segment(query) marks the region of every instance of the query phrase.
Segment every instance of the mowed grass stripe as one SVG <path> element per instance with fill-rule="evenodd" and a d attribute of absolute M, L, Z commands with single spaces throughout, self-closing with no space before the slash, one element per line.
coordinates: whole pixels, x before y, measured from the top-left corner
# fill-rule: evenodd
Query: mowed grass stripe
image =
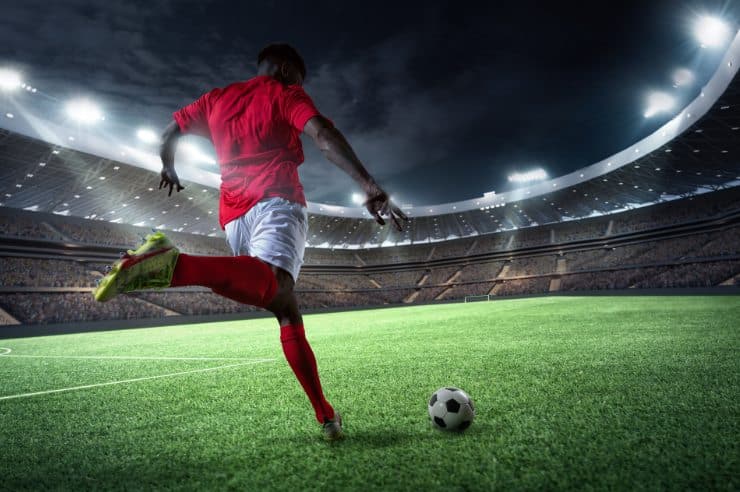
<path fill-rule="evenodd" d="M 54 396 L 2 402 L 0 416 L 0 443 L 6 451 L 0 465 L 4 488 L 133 489 L 140 488 L 306 490 L 447 490 L 594 489 L 635 490 L 676 489 L 738 489 L 740 429 L 739 297 L 583 297 L 531 299 L 412 307 L 305 316 L 306 331 L 316 353 L 326 393 L 346 418 L 347 439 L 336 447 L 324 444 L 306 398 L 281 355 L 278 331 L 273 320 L 256 320 L 5 341 L 1 344 L 25 353 L 278 358 L 274 364 L 257 364 L 246 370 L 217 371 Z M 479 415 L 465 435 L 446 435 L 429 428 L 425 403 L 433 391 L 446 384 L 460 386 L 472 395 Z M 135 361 L 48 360 L 0 360 L 0 386 L 31 374 L 43 381 L 49 368 L 66 367 L 74 377 L 94 366 L 118 376 Z M 146 366 L 200 368 L 199 362 L 146 362 Z"/>

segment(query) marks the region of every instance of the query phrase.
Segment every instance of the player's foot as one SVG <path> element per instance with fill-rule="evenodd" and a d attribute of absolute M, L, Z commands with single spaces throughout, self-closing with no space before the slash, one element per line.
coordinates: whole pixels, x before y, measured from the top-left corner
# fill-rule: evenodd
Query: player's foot
<path fill-rule="evenodd" d="M 152 288 L 164 288 L 170 285 L 179 253 L 179 251 L 162 232 L 155 232 L 146 236 L 145 242 L 135 251 L 130 250 L 112 265 L 111 269 L 100 281 L 94 292 L 94 296 L 97 301 L 106 301 L 123 292 Z"/>
<path fill-rule="evenodd" d="M 340 413 L 335 411 L 334 419 L 327 419 L 323 425 L 323 431 L 325 439 L 329 441 L 334 441 L 339 440 L 343 438 L 342 418 Z"/>

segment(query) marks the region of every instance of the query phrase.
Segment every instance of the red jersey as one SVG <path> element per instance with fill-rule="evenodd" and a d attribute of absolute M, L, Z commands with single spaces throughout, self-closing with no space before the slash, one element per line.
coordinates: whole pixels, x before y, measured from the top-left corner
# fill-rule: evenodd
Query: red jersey
<path fill-rule="evenodd" d="M 304 159 L 300 135 L 309 119 L 320 114 L 311 99 L 301 87 L 296 85 L 287 86 L 269 76 L 257 76 L 247 81 L 212 90 L 173 114 L 182 132 L 208 137 L 214 145 L 221 171 L 219 222 L 222 228 L 230 221 L 244 214 L 263 198 L 281 197 L 307 206 L 297 169 Z"/>

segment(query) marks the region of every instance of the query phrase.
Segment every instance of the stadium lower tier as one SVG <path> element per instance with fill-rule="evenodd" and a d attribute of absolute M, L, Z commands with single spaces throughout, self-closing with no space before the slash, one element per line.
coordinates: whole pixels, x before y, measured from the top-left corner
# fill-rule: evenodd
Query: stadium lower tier
<path fill-rule="evenodd" d="M 338 282 L 332 282 L 330 275 L 308 275 L 312 278 L 314 288 L 297 291 L 302 310 L 406 304 L 426 302 L 463 300 L 469 297 L 485 295 L 496 297 L 538 294 L 562 291 L 568 292 L 613 289 L 648 288 L 706 287 L 724 285 L 730 288 L 740 287 L 740 257 L 736 256 L 731 259 L 694 258 L 671 264 L 635 265 L 617 268 L 513 278 L 504 277 L 481 281 L 455 280 L 440 284 L 397 287 L 349 288 Z M 44 324 L 82 321 L 135 319 L 174 316 L 228 314 L 255 311 L 256 308 L 238 303 L 204 290 L 182 290 L 143 292 L 121 295 L 106 303 L 94 302 L 90 288 L 80 288 L 72 293 L 59 288 L 36 289 L 30 288 L 24 292 L 0 292 L 0 323 Z M 315 287 L 323 282 L 323 288 Z"/>
<path fill-rule="evenodd" d="M 740 284 L 740 216 L 738 188 L 604 217 L 466 239 L 404 248 L 381 248 L 351 251 L 306 249 L 306 261 L 295 287 L 302 310 L 307 310 L 454 301 L 474 296 L 496 297 L 550 293 L 633 289 L 725 286 L 731 290 Z M 101 304 L 93 300 L 91 290 L 117 255 L 120 242 L 133 241 L 137 229 L 132 226 L 0 209 L 0 324 L 33 324 L 246 313 L 257 309 L 221 297 L 202 287 L 131 293 Z M 223 239 L 167 232 L 183 251 L 197 254 L 228 255 Z"/>

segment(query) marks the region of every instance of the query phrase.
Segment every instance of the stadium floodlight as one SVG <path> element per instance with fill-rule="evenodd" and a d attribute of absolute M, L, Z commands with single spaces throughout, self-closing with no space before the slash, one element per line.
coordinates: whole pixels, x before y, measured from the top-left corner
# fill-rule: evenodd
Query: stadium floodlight
<path fill-rule="evenodd" d="M 670 111 L 675 105 L 675 98 L 664 92 L 653 92 L 648 95 L 647 102 L 648 106 L 644 114 L 644 118 L 649 118 L 659 113 Z"/>
<path fill-rule="evenodd" d="M 148 128 L 139 128 L 136 134 L 138 139 L 146 143 L 151 144 L 156 143 L 159 139 L 156 133 L 152 129 Z"/>
<path fill-rule="evenodd" d="M 22 83 L 20 74 L 16 71 L 11 69 L 3 68 L 0 71 L 0 89 L 5 91 L 9 91 L 16 90 L 21 87 Z"/>
<path fill-rule="evenodd" d="M 681 68 L 674 71 L 673 75 L 674 87 L 684 87 L 689 85 L 693 83 L 695 78 L 694 74 L 689 70 L 685 68 Z"/>
<path fill-rule="evenodd" d="M 540 168 L 521 173 L 514 173 L 508 176 L 508 181 L 516 183 L 522 183 L 547 179 L 548 175 L 544 169 Z"/>
<path fill-rule="evenodd" d="M 716 47 L 724 45 L 729 36 L 730 32 L 729 25 L 718 18 L 710 16 L 701 16 L 696 22 L 694 30 L 694 34 L 703 47 Z"/>
<path fill-rule="evenodd" d="M 91 124 L 103 120 L 103 115 L 101 109 L 94 103 L 86 99 L 75 99 L 67 103 L 66 108 L 67 115 L 74 120 L 84 124 Z"/>
<path fill-rule="evenodd" d="M 352 193 L 352 202 L 357 205 L 361 205 L 363 203 L 364 199 L 364 197 L 359 193 Z"/>

